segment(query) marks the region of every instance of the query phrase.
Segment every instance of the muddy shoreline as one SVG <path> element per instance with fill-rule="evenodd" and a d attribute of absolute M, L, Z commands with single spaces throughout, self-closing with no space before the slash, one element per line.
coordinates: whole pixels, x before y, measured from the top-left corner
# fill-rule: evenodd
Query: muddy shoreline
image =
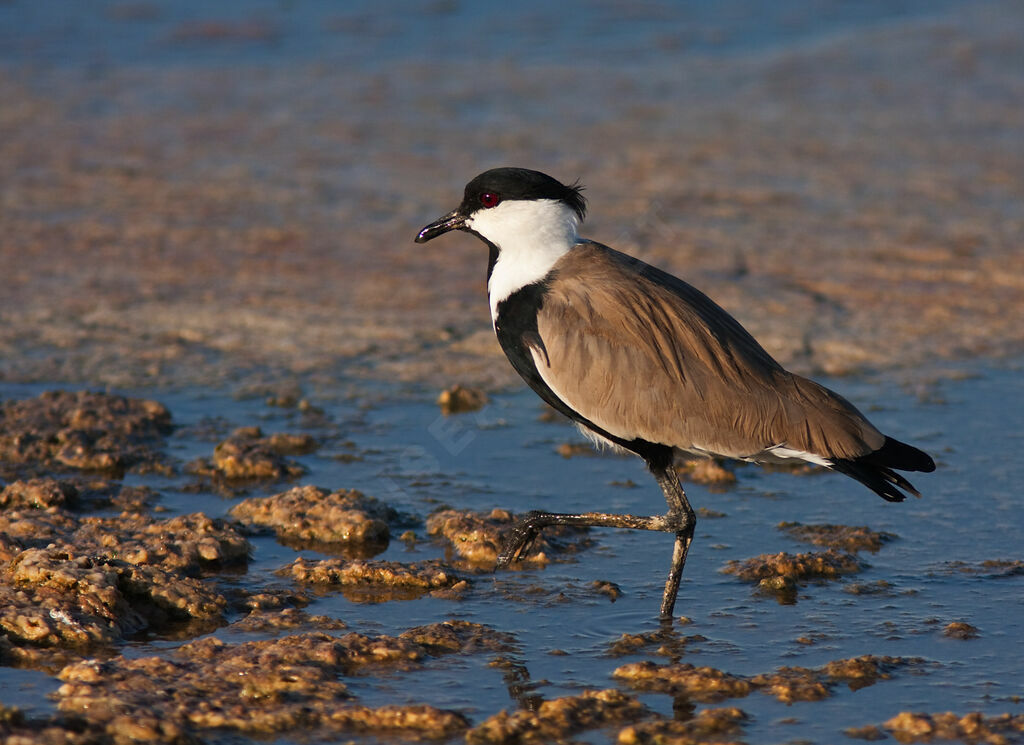
<path fill-rule="evenodd" d="M 362 75 L 296 60 L 243 64 L 232 76 L 211 65 L 103 66 L 90 70 L 53 65 L 0 66 L 1 262 L 7 270 L 0 311 L 0 376 L 7 381 L 66 381 L 127 388 L 185 385 L 228 386 L 281 380 L 414 382 L 438 388 L 455 381 L 494 389 L 516 384 L 490 332 L 484 294 L 485 250 L 469 236 L 453 236 L 424 248 L 410 242 L 418 228 L 455 204 L 467 178 L 496 163 L 526 164 L 587 185 L 592 215 L 582 233 L 675 272 L 731 310 L 779 360 L 801 372 L 835 374 L 913 366 L 930 360 L 1012 355 L 1024 350 L 1024 252 L 1024 122 L 1020 65 L 1024 19 L 1014 4 L 994 2 L 830 37 L 790 49 L 718 56 L 668 51 L 664 66 L 631 68 L 594 59 L 572 66 L 541 59 L 510 66 L 484 57 L 467 70 L 452 62 L 397 59 Z M 503 102 L 533 101 L 520 110 Z"/>

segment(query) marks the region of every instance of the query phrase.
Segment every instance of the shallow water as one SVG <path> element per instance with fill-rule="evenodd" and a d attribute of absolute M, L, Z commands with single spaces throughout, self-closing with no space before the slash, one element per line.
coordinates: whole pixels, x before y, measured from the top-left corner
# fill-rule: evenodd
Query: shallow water
<path fill-rule="evenodd" d="M 741 466 L 737 484 L 726 489 L 686 484 L 692 504 L 726 513 L 725 517 L 700 519 L 676 610 L 693 620 L 677 632 L 707 638 L 687 644 L 680 660 L 740 674 L 768 673 L 783 665 L 817 667 L 831 660 L 866 654 L 923 657 L 927 662 L 857 691 L 840 688 L 826 701 L 787 705 L 759 693 L 730 701 L 752 715 L 742 739 L 753 743 L 785 741 L 837 742 L 844 728 L 881 723 L 900 711 L 1021 712 L 1024 676 L 1019 640 L 1024 632 L 1024 576 L 959 571 L 954 561 L 973 568 L 990 559 L 1021 559 L 1020 452 L 1024 428 L 1022 365 L 1018 363 L 905 373 L 914 383 L 901 385 L 894 375 L 834 381 L 830 384 L 863 408 L 886 433 L 921 446 L 936 456 L 938 471 L 913 479 L 925 497 L 900 504 L 886 504 L 854 482 L 834 474 L 796 475 Z M 307 426 L 296 411 L 267 406 L 263 400 L 189 391 L 128 393 L 156 397 L 171 409 L 177 425 L 168 452 L 184 461 L 210 453 L 217 438 L 234 426 L 258 424 L 266 431 L 309 431 L 326 442 L 316 454 L 298 458 L 310 471 L 301 483 L 360 489 L 421 518 L 443 503 L 457 508 L 574 511 L 594 509 L 640 513 L 662 512 L 661 496 L 638 459 L 608 455 L 566 459 L 556 453 L 557 444 L 580 437 L 566 422 L 540 422 L 541 407 L 526 390 L 496 397 L 480 412 L 443 418 L 426 391 L 381 396 L 371 405 L 326 390 L 310 399 L 328 415 L 318 428 Z M 479 575 L 463 600 L 427 598 L 371 604 L 350 601 L 341 593 L 322 594 L 307 610 L 345 620 L 353 631 L 395 634 L 415 625 L 460 617 L 515 634 L 519 672 L 512 688 L 486 653 L 432 661 L 422 670 L 345 680 L 363 703 L 425 702 L 464 711 L 476 723 L 530 694 L 547 698 L 615 686 L 610 674 L 617 666 L 638 659 L 665 660 L 650 648 L 633 655 L 609 656 L 609 646 L 622 635 L 653 631 L 672 541 L 665 535 L 617 530 L 593 530 L 593 547 L 545 569 Z M 777 522 L 793 521 L 867 526 L 899 536 L 875 554 L 863 553 L 870 567 L 842 581 L 805 585 L 794 604 L 784 604 L 719 571 L 726 561 L 767 553 L 814 550 L 775 529 Z M 128 476 L 157 488 L 170 515 L 197 511 L 220 516 L 239 500 L 180 491 L 191 477 Z M 41 695 L 56 688 L 56 681 L 42 673 L 0 669 L 0 701 L 42 714 L 52 706 Z M 248 573 L 227 581 L 253 587 L 289 583 L 271 573 L 297 555 L 271 538 L 258 538 Z M 427 539 L 420 524 L 415 548 L 395 539 L 379 558 L 405 561 L 443 556 L 443 548 Z M 977 626 L 980 638 L 965 641 L 946 638 L 941 629 L 954 620 Z M 178 644 L 157 639 L 129 644 L 126 655 L 151 654 Z M 596 580 L 616 583 L 623 594 L 615 603 L 589 587 Z M 671 697 L 645 693 L 640 698 L 662 714 L 672 715 Z M 2 398 L 31 396 L 46 386 L 2 385 Z M 851 594 L 852 586 L 888 582 L 879 594 Z M 615 731 L 582 734 L 584 742 L 614 742 Z M 215 633 L 233 641 L 254 637 L 221 630 Z M 200 440 L 196 427 L 213 425 L 214 434 Z M 250 494 L 278 492 L 280 484 Z"/>
<path fill-rule="evenodd" d="M 553 4 L 537 0 L 518 3 L 514 12 L 493 4 L 400 2 L 390 4 L 387 13 L 370 0 L 340 4 L 324 0 L 296 2 L 233 0 L 212 5 L 196 0 L 173 2 L 112 2 L 102 6 L 62 0 L 42 4 L 17 0 L 0 5 L 0 61 L 62 66 L 89 65 L 99 70 L 111 65 L 240 65 L 315 59 L 326 64 L 343 64 L 367 71 L 398 62 L 423 60 L 471 63 L 484 57 L 537 62 L 593 60 L 643 65 L 677 52 L 723 53 L 742 52 L 797 43 L 877 24 L 936 14 L 965 3 L 961 0 L 873 0 L 851 3 L 828 0 L 802 0 L 783 4 L 753 0 L 680 4 L 658 0 L 641 4 L 572 2 Z"/>

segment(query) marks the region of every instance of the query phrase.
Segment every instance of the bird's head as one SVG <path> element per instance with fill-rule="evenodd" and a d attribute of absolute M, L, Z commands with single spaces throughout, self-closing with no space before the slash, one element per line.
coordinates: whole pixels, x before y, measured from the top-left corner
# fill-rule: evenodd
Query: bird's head
<path fill-rule="evenodd" d="M 500 248 L 531 237 L 554 236 L 560 241 L 575 239 L 578 226 L 585 216 L 586 204 L 580 184 L 568 186 L 541 172 L 520 168 L 502 167 L 485 171 L 466 184 L 462 202 L 457 208 L 423 228 L 414 241 L 423 243 L 452 230 L 461 230 L 474 233 L 487 242 Z"/>

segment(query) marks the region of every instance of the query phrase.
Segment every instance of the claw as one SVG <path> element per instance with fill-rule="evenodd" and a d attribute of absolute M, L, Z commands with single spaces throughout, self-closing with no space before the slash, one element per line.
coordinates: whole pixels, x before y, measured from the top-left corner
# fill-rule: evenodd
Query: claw
<path fill-rule="evenodd" d="M 538 529 L 527 521 L 516 526 L 510 534 L 497 558 L 496 567 L 503 568 L 521 559 L 529 547 L 534 541 L 539 533 Z"/>

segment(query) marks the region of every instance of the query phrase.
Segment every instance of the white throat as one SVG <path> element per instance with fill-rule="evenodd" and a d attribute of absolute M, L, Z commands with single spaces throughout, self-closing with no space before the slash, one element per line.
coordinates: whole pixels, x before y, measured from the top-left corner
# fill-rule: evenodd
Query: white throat
<path fill-rule="evenodd" d="M 540 200 L 511 200 L 489 209 L 478 210 L 466 221 L 466 225 L 499 248 L 498 258 L 488 282 L 488 292 L 492 322 L 496 322 L 498 304 L 520 288 L 538 281 L 548 274 L 556 262 L 578 242 L 579 217 L 569 206 L 557 200 L 544 199 Z"/>

